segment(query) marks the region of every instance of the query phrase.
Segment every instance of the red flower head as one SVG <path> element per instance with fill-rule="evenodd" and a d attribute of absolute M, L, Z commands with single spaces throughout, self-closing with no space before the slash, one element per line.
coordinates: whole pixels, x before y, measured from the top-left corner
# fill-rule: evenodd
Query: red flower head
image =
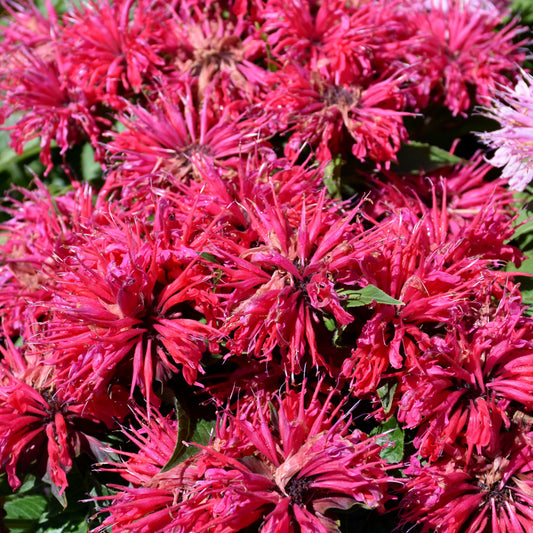
<path fill-rule="evenodd" d="M 99 99 L 120 110 L 124 104 L 117 96 L 141 91 L 142 85 L 149 85 L 160 75 L 165 63 L 163 55 L 174 51 L 175 43 L 169 42 L 168 26 L 172 19 L 172 11 L 166 3 L 155 0 L 142 0 L 138 3 L 131 0 L 93 0 L 78 7 L 73 7 L 65 17 L 65 28 L 62 36 L 64 48 L 70 51 L 69 76 L 81 86 L 89 86 Z"/>
<path fill-rule="evenodd" d="M 276 197 L 273 204 L 261 207 L 249 203 L 250 229 L 257 234 L 257 245 L 249 247 L 227 240 L 224 246 L 213 247 L 213 253 L 219 257 L 224 273 L 222 288 L 227 291 L 223 331 L 232 336 L 226 343 L 232 354 L 248 353 L 271 361 L 276 348 L 281 351 L 282 365 L 289 372 L 300 372 L 308 353 L 313 365 L 329 365 L 318 352 L 316 331 L 323 327 L 323 316 L 334 318 L 338 325 L 347 325 L 354 318 L 343 309 L 336 284 L 354 284 L 349 266 L 367 251 L 353 243 L 351 220 L 358 209 L 345 213 L 339 211 L 339 205 L 327 202 L 324 191 L 317 199 L 307 199 L 301 211 L 300 220 L 293 225 L 287 218 L 284 206 L 278 205 Z"/>
<path fill-rule="evenodd" d="M 52 484 L 59 488 L 60 495 L 68 485 L 67 474 L 73 463 L 73 458 L 83 452 L 88 452 L 100 457 L 102 453 L 102 445 L 98 438 L 103 438 L 111 428 L 127 414 L 127 391 L 118 386 L 95 390 L 64 383 L 54 372 L 54 368 L 38 355 L 20 352 L 8 338 L 5 347 L 0 347 L 3 358 L 0 375 L 0 464 L 7 473 L 10 485 L 15 489 L 22 483 L 17 475 L 32 472 L 41 476 L 46 475 Z"/>
<path fill-rule="evenodd" d="M 302 145 L 307 143 L 316 150 L 317 158 L 321 161 L 329 161 L 335 153 L 345 153 L 348 149 L 360 160 L 370 159 L 389 165 L 391 160 L 395 160 L 395 155 L 406 135 L 403 123 L 403 112 L 398 110 L 402 101 L 400 90 L 402 78 L 398 75 L 362 84 L 339 84 L 334 81 L 334 73 L 329 71 L 327 75 L 311 72 L 291 63 L 272 77 L 275 86 L 266 97 L 265 108 L 270 121 L 291 133 L 285 152 L 289 155 L 300 152 Z"/>
<path fill-rule="evenodd" d="M 256 60 L 266 56 L 265 44 L 262 38 L 253 32 L 254 20 L 249 14 L 245 17 L 236 16 L 217 2 L 203 8 L 196 1 L 194 6 L 187 6 L 183 3 L 178 10 L 172 29 L 178 44 L 175 62 L 179 72 L 197 79 L 199 93 L 203 94 L 208 86 L 214 86 L 220 97 L 226 103 L 234 99 L 255 100 L 263 90 L 266 71 L 258 65 Z"/>
<path fill-rule="evenodd" d="M 31 50 L 25 47 L 17 47 L 12 50 L 4 50 L 10 60 L 0 68 L 0 98 L 2 102 L 2 121 L 18 112 L 24 112 L 13 126 L 8 126 L 11 133 L 11 146 L 22 155 L 26 142 L 41 137 L 41 160 L 49 172 L 52 168 L 51 153 L 51 142 L 56 141 L 63 155 L 71 147 L 85 140 L 89 140 L 95 149 L 97 158 L 104 157 L 99 142 L 100 134 L 110 126 L 110 121 L 99 116 L 98 102 L 90 88 L 80 86 L 71 79 L 66 67 L 66 59 L 56 47 L 52 47 L 50 51 Z"/>
<path fill-rule="evenodd" d="M 24 1 L 20 3 L 14 0 L 6 0 L 3 4 L 3 9 L 6 10 L 10 17 L 10 23 L 3 25 L 1 30 L 2 36 L 2 44 L 3 50 L 15 50 L 18 45 L 29 49 L 42 47 L 45 48 L 50 47 L 51 42 L 50 38 L 52 34 L 58 31 L 58 18 L 54 8 L 50 2 L 45 2 L 46 10 L 46 15 L 41 12 L 34 3 Z M 2 58 L 0 61 L 6 61 L 6 66 L 11 59 L 8 54 L 6 58 Z"/>
<path fill-rule="evenodd" d="M 456 460 L 445 456 L 435 463 L 422 467 L 416 459 L 412 459 L 412 466 L 405 472 L 413 476 L 405 486 L 407 493 L 401 504 L 405 512 L 404 519 L 421 524 L 423 533 L 437 529 L 449 533 L 483 533 L 488 532 L 529 533 L 533 520 L 533 459 L 531 435 L 519 436 L 513 442 L 513 434 L 502 437 L 497 450 L 492 453 L 483 455 L 474 455 L 467 466 L 460 458 Z"/>
<path fill-rule="evenodd" d="M 517 248 L 509 244 L 515 230 L 512 223 L 517 217 L 517 209 L 513 207 L 513 195 L 501 181 L 489 181 L 485 179 L 492 166 L 483 161 L 483 155 L 479 151 L 467 163 L 461 163 L 449 168 L 442 168 L 427 174 L 401 176 L 385 170 L 380 178 L 365 177 L 373 182 L 370 202 L 365 203 L 365 212 L 376 220 L 390 215 L 404 206 L 422 218 L 427 216 L 428 210 L 439 211 L 443 226 L 447 226 L 448 240 L 452 244 L 462 242 L 457 248 L 473 257 L 476 256 L 520 263 L 521 253 Z"/>
<path fill-rule="evenodd" d="M 360 431 L 349 431 L 350 420 L 339 415 L 339 407 L 334 405 L 331 394 L 322 400 L 320 382 L 309 400 L 305 384 L 299 392 L 293 390 L 270 398 L 262 394 L 248 405 L 242 405 L 234 417 L 226 415 L 219 424 L 215 440 L 204 448 L 197 465 L 204 464 L 204 473 L 179 507 L 176 522 L 186 528 L 194 527 L 197 533 L 209 532 L 231 533 L 250 527 L 263 533 L 295 533 L 299 531 L 316 531 L 322 533 L 338 531 L 336 523 L 331 517 L 334 509 L 346 509 L 357 503 L 382 510 L 388 483 L 392 480 L 386 474 L 387 467 L 379 455 L 381 449 L 374 439 L 369 439 Z M 199 519 L 203 520 L 197 526 L 194 521 Z"/>
<path fill-rule="evenodd" d="M 378 2 L 371 0 L 352 2 L 337 0 L 318 2 L 311 0 L 267 0 L 261 10 L 261 17 L 264 21 L 259 30 L 270 46 L 269 53 L 283 67 L 290 63 L 298 64 L 309 71 L 318 73 L 340 86 L 346 86 L 362 84 L 367 85 L 375 76 L 403 68 L 398 60 L 402 53 L 403 44 L 400 30 L 403 22 L 398 20 L 395 1 Z"/>
<path fill-rule="evenodd" d="M 2 311 L 2 325 L 7 334 L 14 336 L 23 332 L 28 325 L 34 325 L 48 313 L 55 284 L 54 273 L 57 259 L 64 259 L 69 246 L 80 241 L 79 230 L 97 217 L 91 201 L 93 192 L 89 186 L 75 186 L 75 191 L 53 199 L 45 185 L 36 178 L 36 190 L 32 191 L 15 189 L 22 195 L 22 200 L 18 200 L 14 197 L 10 199 L 10 207 L 3 208 L 12 218 L 0 226 L 5 239 L 0 247 L 0 256 L 3 261 L 0 296 L 0 307 Z"/>
<path fill-rule="evenodd" d="M 217 112 L 211 97 L 213 86 L 209 86 L 204 93 L 199 93 L 194 79 L 186 78 L 172 92 L 161 92 L 158 99 L 147 107 L 130 105 L 121 119 L 126 129 L 107 145 L 115 162 L 115 169 L 108 178 L 105 189 L 123 188 L 133 189 L 137 196 L 150 193 L 153 186 L 175 189 L 179 183 L 193 179 L 202 181 L 202 170 L 205 165 L 226 168 L 234 165 L 240 155 L 249 153 L 257 144 L 257 133 L 246 121 L 235 119 L 230 109 Z"/>
<path fill-rule="evenodd" d="M 403 209 L 386 218 L 367 234 L 366 240 L 373 244 L 375 252 L 354 266 L 354 273 L 359 267 L 361 280 L 378 287 L 405 305 L 399 306 L 380 304 L 376 306 L 374 314 L 365 325 L 350 358 L 343 363 L 343 374 L 354 380 L 353 386 L 356 394 L 374 394 L 382 377 L 388 372 L 401 371 L 406 361 L 414 366 L 421 352 L 427 348 L 430 336 L 445 327 L 452 329 L 458 327 L 462 321 L 472 324 L 496 313 L 495 298 L 501 299 L 507 285 L 512 286 L 509 274 L 490 270 L 491 260 L 479 256 L 476 247 L 468 238 L 456 238 L 448 240 L 449 225 L 446 210 L 434 206 L 430 211 L 424 208 L 425 216 L 420 217 L 410 209 Z M 470 225 L 463 228 L 461 235 L 468 235 L 472 229 Z M 485 249 L 490 249 L 490 239 L 486 239 Z M 475 220 L 475 224 L 482 222 L 481 217 Z"/>
<path fill-rule="evenodd" d="M 410 368 L 403 380 L 401 399 L 399 404 L 398 419 L 409 427 L 420 427 L 414 443 L 422 456 L 435 461 L 448 446 L 454 448 L 466 441 L 466 462 L 470 458 L 474 449 L 479 455 L 487 449 L 492 450 L 501 437 L 500 432 L 504 426 L 509 428 L 515 405 L 519 405 L 528 412 L 533 408 L 533 376 L 529 370 L 533 368 L 532 341 L 532 325 L 528 323 L 518 327 L 519 315 L 502 317 L 486 324 L 468 335 L 460 330 L 447 335 L 444 340 L 437 341 L 420 357 L 414 368 Z"/>
<path fill-rule="evenodd" d="M 442 100 L 454 115 L 463 114 L 475 103 L 488 104 L 500 85 L 509 86 L 508 76 L 518 74 L 518 65 L 525 60 L 525 51 L 520 47 L 528 43 L 525 39 L 517 44 L 516 38 L 523 30 L 513 21 L 503 25 L 507 14 L 496 9 L 485 10 L 475 3 L 461 0 L 452 0 L 444 2 L 426 2 L 426 8 L 414 8 L 409 1 L 405 13 L 405 23 L 419 39 L 413 41 L 406 59 L 418 70 L 412 80 L 412 89 L 421 108 L 425 107 L 429 101 Z"/>
<path fill-rule="evenodd" d="M 119 472 L 126 481 L 130 482 L 131 486 L 113 485 L 116 493 L 110 496 L 97 497 L 93 500 L 108 502 L 102 512 L 108 515 L 92 533 L 106 532 L 111 528 L 117 531 L 133 533 L 187 533 L 182 527 L 175 524 L 175 517 L 182 495 L 192 488 L 198 479 L 199 471 L 194 464 L 194 458 L 186 459 L 167 471 L 163 471 L 175 450 L 179 433 L 179 423 L 170 416 L 163 417 L 156 409 L 151 409 L 150 416 L 139 411 L 135 412 L 136 426 L 124 431 L 129 440 L 139 449 L 134 452 L 113 450 L 126 460 L 121 463 L 113 463 L 103 466 L 102 470 Z"/>
<path fill-rule="evenodd" d="M 199 251 L 195 251 L 195 241 L 185 244 L 181 238 L 184 225 L 174 235 L 168 225 L 154 230 L 148 222 L 121 220 L 119 214 L 110 214 L 90 231 L 86 229 L 80 242 L 69 248 L 67 258 L 61 262 L 51 308 L 54 315 L 36 340 L 43 350 L 53 349 L 55 361 L 71 380 L 102 385 L 108 383 L 112 376 L 129 376 L 132 394 L 135 386 L 140 386 L 149 404 L 153 400 L 152 379 L 165 383 L 174 372 L 181 372 L 188 383 L 192 384 L 202 369 L 200 362 L 209 337 L 215 337 L 217 331 L 197 319 L 210 304 L 212 297 L 207 289 L 211 273 L 199 263 Z M 158 211 L 157 218 L 165 223 L 165 218 Z M 169 217 L 166 222 L 172 224 Z"/>
<path fill-rule="evenodd" d="M 369 38 L 369 28 L 365 24 L 368 13 L 363 13 L 364 9 L 355 9 L 344 2 L 336 0 L 319 4 L 315 2 L 290 0 L 286 2 L 278 0 L 270 0 L 265 3 L 260 15 L 265 21 L 261 28 L 261 33 L 267 35 L 267 42 L 271 47 L 272 55 L 283 64 L 289 61 L 295 62 L 312 70 L 318 71 L 320 67 L 336 61 L 340 64 L 349 63 L 346 56 L 350 54 L 359 55 L 358 62 L 366 62 L 361 70 L 370 70 L 367 54 L 355 54 L 356 49 L 360 53 L 361 40 L 365 45 Z M 358 41 L 350 42 L 351 46 L 345 47 L 344 52 L 340 57 L 335 58 L 333 54 L 329 54 L 332 42 L 339 40 L 339 32 L 345 39 L 347 33 L 358 37 Z M 354 11 L 358 12 L 359 18 L 357 27 L 349 24 Z M 348 82 L 353 80 L 342 80 Z"/>

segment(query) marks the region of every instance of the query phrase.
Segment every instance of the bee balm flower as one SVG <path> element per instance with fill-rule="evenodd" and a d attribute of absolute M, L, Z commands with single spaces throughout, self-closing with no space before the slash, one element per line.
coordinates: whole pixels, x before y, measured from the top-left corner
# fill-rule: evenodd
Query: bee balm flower
<path fill-rule="evenodd" d="M 498 93 L 499 99 L 494 102 L 492 108 L 486 109 L 486 115 L 500 122 L 501 128 L 492 132 L 486 132 L 481 135 L 482 139 L 492 148 L 497 150 L 490 161 L 493 166 L 503 167 L 501 178 L 508 179 L 509 188 L 520 191 L 524 190 L 533 177 L 533 77 L 523 71 L 522 76 L 514 88 L 504 88 Z"/>
<path fill-rule="evenodd" d="M 300 391 L 290 390 L 284 394 L 272 396 L 258 393 L 256 400 L 242 405 L 235 416 L 225 416 L 218 425 L 216 439 L 203 449 L 204 475 L 184 498 L 176 516 L 176 522 L 184 527 L 184 531 L 190 531 L 193 523 L 195 533 L 230 533 L 252 529 L 261 533 L 338 532 L 334 509 L 347 509 L 356 504 L 383 511 L 387 495 L 387 486 L 392 479 L 387 475 L 387 467 L 380 455 L 381 447 L 374 439 L 357 430 L 350 431 L 350 419 L 339 415 L 339 407 L 334 405 L 331 394 L 325 399 L 319 398 L 320 382 L 311 396 L 305 382 Z"/>

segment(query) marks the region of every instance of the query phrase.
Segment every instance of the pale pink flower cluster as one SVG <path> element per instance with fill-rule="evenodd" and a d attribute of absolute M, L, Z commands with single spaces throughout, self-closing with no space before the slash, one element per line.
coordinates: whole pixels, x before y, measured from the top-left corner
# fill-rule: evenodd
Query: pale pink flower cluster
<path fill-rule="evenodd" d="M 522 77 L 513 88 L 502 88 L 493 102 L 491 107 L 484 111 L 487 115 L 500 123 L 500 129 L 482 134 L 482 139 L 491 147 L 495 149 L 495 153 L 490 160 L 491 164 L 502 169 L 501 177 L 508 180 L 509 186 L 512 190 L 523 191 L 533 179 L 533 77 L 526 72 L 522 72 Z"/>

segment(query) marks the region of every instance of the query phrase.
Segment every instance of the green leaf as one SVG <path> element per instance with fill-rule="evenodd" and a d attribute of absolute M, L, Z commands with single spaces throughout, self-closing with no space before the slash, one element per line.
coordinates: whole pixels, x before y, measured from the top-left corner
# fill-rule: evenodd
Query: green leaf
<path fill-rule="evenodd" d="M 519 210 L 519 215 L 514 223 L 515 231 L 511 240 L 518 240 L 520 248 L 523 250 L 533 245 L 533 204 L 532 191 L 528 190 L 522 192 L 516 192 L 513 196 L 515 201 L 515 205 Z"/>
<path fill-rule="evenodd" d="M 8 527 L 11 533 L 23 533 L 27 532 L 34 533 L 37 529 L 37 525 L 46 509 L 48 504 L 47 498 L 43 495 L 39 494 L 21 494 L 17 493 L 5 499 L 4 508 L 6 514 L 4 521 L 5 526 Z"/>
<path fill-rule="evenodd" d="M 48 502 L 44 495 L 23 494 L 23 495 L 14 494 L 14 495 L 8 498 L 4 505 L 4 508 L 7 514 L 7 519 L 27 520 L 30 521 L 34 520 L 38 522 L 47 506 Z"/>
<path fill-rule="evenodd" d="M 190 418 L 177 399 L 178 398 L 174 398 L 174 402 L 176 410 L 178 422 L 178 432 L 175 447 L 171 456 L 165 465 L 162 467 L 161 472 L 167 472 L 173 468 L 182 461 L 182 456 L 187 448 L 183 441 L 188 441 L 193 433 L 193 423 Z"/>
<path fill-rule="evenodd" d="M 188 448 L 194 447 L 194 444 L 199 444 L 205 447 L 209 443 L 213 434 L 215 428 L 216 422 L 215 420 L 207 420 L 201 419 L 197 422 L 195 430 L 191 438 L 191 444 Z M 191 455 L 197 452 L 199 450 L 195 450 Z"/>
<path fill-rule="evenodd" d="M 87 533 L 89 528 L 87 517 L 82 516 L 78 513 L 69 512 L 68 511 L 52 517 L 48 517 L 40 523 L 35 533 Z"/>
<path fill-rule="evenodd" d="M 520 16 L 520 20 L 521 24 L 527 25 L 531 25 L 533 22 L 533 2 L 530 0 L 513 0 L 511 4 L 511 8 L 514 14 L 518 14 Z"/>
<path fill-rule="evenodd" d="M 13 164 L 21 164 L 26 160 L 40 154 L 41 150 L 39 143 L 39 139 L 34 139 L 27 143 L 22 154 L 19 154 L 9 147 L 4 147 L 0 153 L 0 172 L 5 172 L 9 170 Z"/>
<path fill-rule="evenodd" d="M 328 331 L 332 332 L 336 330 L 336 323 L 334 318 L 330 317 L 325 317 L 323 318 L 324 324 L 325 326 Z"/>
<path fill-rule="evenodd" d="M 393 383 L 386 383 L 377 389 L 378 394 L 380 398 L 385 414 L 389 414 L 390 410 L 391 410 L 395 392 L 399 383 L 395 382 Z"/>
<path fill-rule="evenodd" d="M 212 254 L 207 252 L 204 252 L 200 253 L 200 257 L 201 257 L 207 261 L 212 262 L 218 264 L 220 264 L 220 262 L 215 255 Z"/>
<path fill-rule="evenodd" d="M 455 165 L 464 162 L 462 158 L 458 157 L 443 149 L 436 146 L 421 142 L 412 141 L 403 145 L 397 153 L 397 162 L 395 170 L 400 173 L 405 173 L 418 174 L 421 170 L 428 172 L 436 170 L 443 167 Z"/>
<path fill-rule="evenodd" d="M 51 4 L 56 10 L 60 14 L 66 11 L 67 7 L 68 7 L 68 3 L 63 0 L 51 0 Z M 35 5 L 46 17 L 47 13 L 47 6 L 45 0 L 35 0 Z M 77 2 L 72 2 L 75 4 Z"/>
<path fill-rule="evenodd" d="M 269 409 L 271 424 L 272 429 L 276 432 L 279 432 L 279 416 L 278 411 L 275 406 L 271 401 L 268 401 L 268 405 Z"/>
<path fill-rule="evenodd" d="M 186 444 L 186 448 L 179 461 L 182 462 L 186 459 L 196 454 L 201 449 L 194 444 L 198 444 L 204 446 L 208 445 L 215 428 L 216 421 L 201 420 L 197 421 L 196 427 L 189 442 Z"/>
<path fill-rule="evenodd" d="M 514 198 L 516 199 L 521 210 L 518 218 L 515 224 L 515 231 L 512 238 L 513 244 L 517 245 L 524 254 L 526 258 L 518 268 L 511 262 L 506 264 L 505 271 L 524 275 L 517 275 L 516 280 L 519 284 L 523 303 L 530 307 L 524 311 L 528 315 L 533 315 L 533 212 L 533 192 L 529 189 L 523 192 L 515 193 Z"/>
<path fill-rule="evenodd" d="M 397 463 L 402 461 L 404 452 L 404 432 L 400 427 L 394 415 L 385 422 L 372 430 L 370 434 L 371 436 L 380 435 L 376 440 L 377 443 L 385 446 L 380 453 L 380 455 L 383 459 L 389 463 Z"/>
<path fill-rule="evenodd" d="M 1 494 L 4 498 L 4 509 L 6 513 L 2 524 L 9 528 L 10 533 L 87 533 L 89 529 L 88 516 L 94 513 L 93 505 L 83 501 L 89 492 L 87 482 L 88 477 L 86 472 L 77 472 L 75 466 L 69 474 L 69 485 L 66 490 L 69 494 L 68 500 L 69 504 L 65 510 L 53 495 L 48 484 L 43 482 L 32 475 L 26 475 L 23 483 L 15 494 L 8 485 L 5 476 L 0 476 L 0 488 Z"/>
<path fill-rule="evenodd" d="M 533 218 L 529 218 L 533 215 L 530 214 L 527 219 L 522 220 L 518 219 L 515 225 L 515 231 L 513 235 L 512 239 L 516 239 L 523 236 L 528 236 L 533 240 Z"/>
<path fill-rule="evenodd" d="M 68 504 L 66 492 L 65 491 L 61 492 L 61 489 L 50 480 L 49 481 L 50 485 L 50 489 L 51 493 L 56 499 L 59 502 L 63 509 L 66 509 Z"/>
<path fill-rule="evenodd" d="M 354 290 L 348 289 L 342 289 L 338 291 L 339 295 L 346 297 L 345 304 L 347 308 L 365 306 L 374 303 L 378 303 L 394 305 L 404 305 L 404 302 L 393 298 L 377 287 L 373 285 L 368 285 L 363 288 Z"/>
<path fill-rule="evenodd" d="M 341 188 L 341 169 L 344 163 L 344 161 L 339 154 L 337 157 L 329 162 L 325 168 L 324 179 L 324 183 L 326 186 L 328 192 L 332 198 L 336 198 L 338 199 L 342 197 Z"/>
<path fill-rule="evenodd" d="M 517 275 L 515 281 L 519 283 L 519 286 L 522 297 L 522 302 L 530 307 L 524 311 L 529 316 L 533 315 L 533 250 L 525 251 L 529 257 L 523 261 L 519 269 L 512 263 L 507 263 L 505 270 L 512 273 L 523 274 L 523 276 Z"/>
<path fill-rule="evenodd" d="M 90 143 L 85 143 L 81 150 L 80 159 L 81 172 L 83 180 L 88 182 L 92 181 L 101 177 L 102 173 L 102 169 L 99 163 L 95 161 L 95 152 L 93 148 Z"/>

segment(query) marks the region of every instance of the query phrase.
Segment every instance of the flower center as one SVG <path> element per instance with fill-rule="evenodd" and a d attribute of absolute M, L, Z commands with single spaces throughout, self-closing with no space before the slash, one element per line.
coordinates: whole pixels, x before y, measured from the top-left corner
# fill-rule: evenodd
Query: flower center
<path fill-rule="evenodd" d="M 240 44 L 240 39 L 236 36 L 231 35 L 220 38 L 207 43 L 205 48 L 199 48 L 195 51 L 192 69 L 193 75 L 198 76 L 203 69 L 210 67 L 216 72 L 222 70 L 224 66 L 230 67 L 239 61 L 238 55 L 238 47 Z"/>
<path fill-rule="evenodd" d="M 289 482 L 285 488 L 286 493 L 291 499 L 293 504 L 302 505 L 305 503 L 306 496 L 308 491 L 309 481 L 307 478 L 301 478 L 293 477 Z"/>
<path fill-rule="evenodd" d="M 354 90 L 339 86 L 332 85 L 328 85 L 323 92 L 322 96 L 325 103 L 328 107 L 336 107 L 342 111 L 347 111 L 355 105 L 359 101 L 360 95 L 360 91 L 356 89 Z"/>
<path fill-rule="evenodd" d="M 53 421 L 56 413 L 63 411 L 63 406 L 61 402 L 57 398 L 54 392 L 48 388 L 39 390 L 39 392 L 44 400 L 46 401 L 49 407 L 45 411 L 49 414 L 46 418 L 47 421 Z"/>
<path fill-rule="evenodd" d="M 478 485 L 484 493 L 485 500 L 493 500 L 496 504 L 503 504 L 511 499 L 512 499 L 512 489 L 506 485 L 501 486 L 501 482 L 503 477 L 503 473 L 509 462 L 509 460 L 504 458 L 496 458 L 491 468 L 478 475 Z"/>

